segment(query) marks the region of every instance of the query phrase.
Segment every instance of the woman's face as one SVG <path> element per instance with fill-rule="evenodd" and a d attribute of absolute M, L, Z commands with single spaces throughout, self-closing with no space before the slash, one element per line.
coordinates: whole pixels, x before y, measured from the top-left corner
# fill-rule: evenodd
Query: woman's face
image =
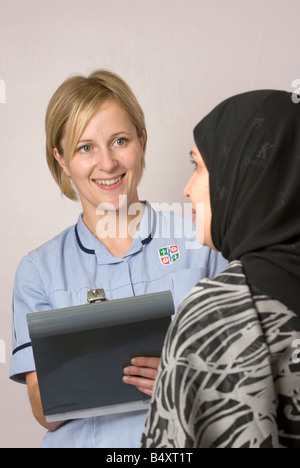
<path fill-rule="evenodd" d="M 119 202 L 121 196 L 127 196 L 127 207 L 138 201 L 137 187 L 141 178 L 142 170 L 141 164 L 145 139 L 138 137 L 136 128 L 125 111 L 115 102 L 110 100 L 101 104 L 86 126 L 80 138 L 72 159 L 67 163 L 55 148 L 54 154 L 67 176 L 71 177 L 72 181 L 76 188 L 82 203 L 84 214 L 95 215 L 97 208 L 100 204 L 111 204 L 116 210 L 120 209 Z M 61 141 L 65 153 L 65 137 Z"/>
<path fill-rule="evenodd" d="M 191 152 L 192 161 L 195 166 L 195 170 L 192 176 L 188 182 L 184 190 L 184 196 L 190 199 L 192 203 L 192 209 L 194 216 L 193 220 L 197 228 L 197 236 L 200 243 L 214 249 L 214 247 L 211 236 L 211 220 L 212 214 L 211 209 L 209 185 L 209 173 L 198 149 L 196 144 Z"/>

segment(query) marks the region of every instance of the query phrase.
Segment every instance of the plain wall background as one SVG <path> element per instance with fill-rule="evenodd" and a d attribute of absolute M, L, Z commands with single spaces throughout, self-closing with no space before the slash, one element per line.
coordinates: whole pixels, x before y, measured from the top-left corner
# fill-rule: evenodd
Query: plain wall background
<path fill-rule="evenodd" d="M 62 198 L 59 191 L 48 170 L 45 159 L 44 117 L 47 104 L 52 94 L 64 79 L 73 74 L 88 74 L 96 68 L 106 68 L 118 73 L 129 83 L 145 111 L 149 137 L 146 159 L 147 167 L 140 188 L 140 197 L 151 202 L 183 202 L 182 190 L 191 173 L 189 152 L 193 145 L 192 129 L 205 114 L 222 100 L 237 93 L 260 88 L 275 88 L 293 91 L 292 82 L 300 77 L 299 62 L 299 32 L 300 0 L 292 0 L 130 0 L 0 0 L 0 93 L 0 177 L 1 217 L 0 242 L 0 447 L 38 447 L 45 432 L 34 420 L 29 406 L 26 387 L 9 381 L 8 376 L 11 351 L 11 299 L 14 274 L 20 259 L 30 251 L 76 222 L 81 206 Z M 2 95 L 6 87 L 5 102 Z"/>

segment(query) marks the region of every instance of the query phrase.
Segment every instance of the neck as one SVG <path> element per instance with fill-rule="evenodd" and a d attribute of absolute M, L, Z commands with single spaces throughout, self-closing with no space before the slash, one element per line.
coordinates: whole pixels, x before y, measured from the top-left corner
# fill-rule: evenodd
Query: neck
<path fill-rule="evenodd" d="M 129 249 L 133 239 L 140 224 L 145 208 L 144 204 L 140 202 L 135 202 L 128 206 L 122 206 L 117 210 L 107 210 L 98 208 L 96 212 L 92 215 L 84 210 L 83 217 L 83 221 L 90 231 L 116 256 L 123 256 Z"/>

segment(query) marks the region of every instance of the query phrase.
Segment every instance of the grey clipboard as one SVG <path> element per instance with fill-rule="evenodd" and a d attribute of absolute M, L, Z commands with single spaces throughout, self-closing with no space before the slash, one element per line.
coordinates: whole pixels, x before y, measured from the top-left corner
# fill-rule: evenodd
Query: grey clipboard
<path fill-rule="evenodd" d="M 48 422 L 101 415 L 147 409 L 150 399 L 136 388 L 122 382 L 123 368 L 128 365 L 133 356 L 159 356 L 174 310 L 174 305 L 171 291 L 66 308 L 28 314 L 27 319 L 36 367 L 44 415 Z"/>

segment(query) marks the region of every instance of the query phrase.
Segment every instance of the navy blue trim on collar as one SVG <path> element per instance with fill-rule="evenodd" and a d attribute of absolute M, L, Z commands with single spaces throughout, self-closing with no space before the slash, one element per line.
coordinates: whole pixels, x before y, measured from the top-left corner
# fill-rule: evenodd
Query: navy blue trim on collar
<path fill-rule="evenodd" d="M 32 346 L 31 342 L 29 342 L 27 343 L 22 345 L 18 347 L 13 350 L 12 355 L 14 355 L 18 352 L 22 350 Z"/>
<path fill-rule="evenodd" d="M 95 250 L 89 249 L 83 246 L 79 236 L 77 224 L 75 226 L 75 234 L 77 242 L 81 250 L 88 254 L 93 255 L 95 255 Z M 150 233 L 149 237 L 141 241 L 142 245 L 147 245 L 152 241 L 153 237 L 153 232 L 155 232 L 156 222 L 156 218 L 155 216 L 154 220 L 152 232 Z M 142 202 L 145 204 L 146 204 L 146 202 Z"/>
<path fill-rule="evenodd" d="M 75 234 L 77 242 L 81 250 L 88 254 L 95 255 L 95 250 L 93 250 L 85 248 L 81 242 L 78 232 L 77 225 L 75 225 Z"/>
<path fill-rule="evenodd" d="M 85 248 L 81 242 L 78 232 L 77 225 L 75 225 L 75 234 L 77 242 L 81 250 L 88 254 L 95 255 L 95 250 L 93 250 Z M 149 244 L 152 240 L 152 232 L 147 239 L 142 240 L 142 245 L 145 245 Z"/>
<path fill-rule="evenodd" d="M 150 243 L 152 240 L 152 234 L 150 234 L 148 238 L 143 240 L 142 241 L 142 245 L 146 245 Z"/>

